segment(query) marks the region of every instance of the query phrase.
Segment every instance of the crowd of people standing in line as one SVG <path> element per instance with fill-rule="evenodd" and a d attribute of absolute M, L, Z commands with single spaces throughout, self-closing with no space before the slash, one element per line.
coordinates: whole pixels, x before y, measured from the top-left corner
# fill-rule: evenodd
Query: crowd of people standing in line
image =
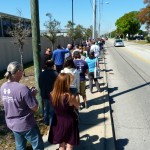
<path fill-rule="evenodd" d="M 87 103 L 86 90 L 86 76 L 88 76 L 89 82 L 90 91 L 93 95 L 93 79 L 96 85 L 97 91 L 100 92 L 100 86 L 97 79 L 94 75 L 94 68 L 99 66 L 98 58 L 102 49 L 102 41 L 91 41 L 85 42 L 81 45 L 77 45 L 73 47 L 72 44 L 68 44 L 66 49 L 58 45 L 56 50 L 53 51 L 49 48 L 46 49 L 43 60 L 43 64 L 42 71 L 39 77 L 39 85 L 41 93 L 43 104 L 43 109 L 44 123 L 50 127 L 48 138 L 48 141 L 52 144 L 59 144 L 59 150 L 72 150 L 74 145 L 79 145 L 79 137 L 78 120 L 79 110 L 84 108 L 87 109 L 88 107 Z M 37 91 L 35 87 L 30 88 L 18 82 L 21 80 L 23 70 L 22 65 L 15 61 L 9 64 L 5 76 L 7 80 L 1 87 L 0 92 L 1 98 L 3 102 L 4 106 L 6 123 L 8 128 L 12 130 L 15 138 L 16 150 L 22 150 L 26 149 L 26 144 L 28 140 L 32 146 L 33 150 L 43 150 L 44 146 L 41 134 L 35 120 L 34 116 L 34 112 L 38 111 L 38 103 L 36 99 Z M 79 94 L 83 99 L 83 107 L 81 104 Z"/>

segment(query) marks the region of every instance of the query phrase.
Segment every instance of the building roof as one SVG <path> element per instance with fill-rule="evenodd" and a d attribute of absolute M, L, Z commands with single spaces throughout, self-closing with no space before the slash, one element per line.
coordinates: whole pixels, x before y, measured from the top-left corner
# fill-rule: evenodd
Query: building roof
<path fill-rule="evenodd" d="M 6 18 L 16 20 L 18 20 L 19 17 L 25 21 L 27 22 L 31 22 L 31 19 L 25 18 L 19 16 L 15 16 L 13 15 L 0 12 L 0 18 L 3 18 L 1 19 Z"/>

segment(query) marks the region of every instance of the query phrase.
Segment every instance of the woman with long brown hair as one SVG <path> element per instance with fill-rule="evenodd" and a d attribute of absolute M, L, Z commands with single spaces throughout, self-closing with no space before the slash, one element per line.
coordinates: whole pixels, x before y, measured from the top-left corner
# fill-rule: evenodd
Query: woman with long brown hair
<path fill-rule="evenodd" d="M 70 86 L 72 82 L 73 78 L 72 74 L 60 73 L 57 78 L 54 85 L 54 88 L 51 94 L 50 93 L 51 101 L 51 102 L 54 108 L 55 113 L 53 117 L 51 128 L 49 134 L 48 141 L 53 144 L 59 144 L 59 150 L 72 150 L 74 145 L 78 145 L 79 143 L 79 138 L 78 121 L 74 112 L 75 107 L 77 110 L 79 106 L 79 103 L 76 101 L 75 96 L 70 93 Z"/>

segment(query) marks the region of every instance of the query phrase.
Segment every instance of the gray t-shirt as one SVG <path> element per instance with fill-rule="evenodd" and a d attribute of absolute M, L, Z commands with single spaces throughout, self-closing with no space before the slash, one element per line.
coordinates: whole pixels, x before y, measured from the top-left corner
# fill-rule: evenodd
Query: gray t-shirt
<path fill-rule="evenodd" d="M 0 90 L 1 100 L 3 101 L 5 113 L 5 117 L 8 128 L 9 128 L 13 131 L 20 132 L 29 130 L 36 125 L 36 120 L 35 122 L 33 111 L 29 108 L 32 108 L 36 106 L 38 104 L 36 99 L 33 97 L 31 92 L 29 88 L 22 84 L 17 82 L 7 82 L 2 85 Z"/>

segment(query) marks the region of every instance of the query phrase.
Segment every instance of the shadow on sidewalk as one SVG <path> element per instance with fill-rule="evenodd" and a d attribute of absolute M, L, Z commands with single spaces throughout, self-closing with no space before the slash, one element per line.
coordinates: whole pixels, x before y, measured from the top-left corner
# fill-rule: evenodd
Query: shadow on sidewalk
<path fill-rule="evenodd" d="M 116 149 L 119 150 L 125 150 L 125 146 L 129 143 L 129 140 L 127 139 L 118 139 L 116 142 Z"/>
<path fill-rule="evenodd" d="M 108 88 L 108 92 L 110 93 L 114 93 L 113 92 L 118 90 L 118 87 L 114 87 L 112 88 Z"/>
<path fill-rule="evenodd" d="M 107 119 L 104 115 L 106 113 L 110 110 L 109 106 L 104 107 L 100 107 L 107 101 L 108 101 L 107 96 L 100 96 L 102 97 L 98 97 L 87 101 L 89 107 L 88 110 L 89 108 L 88 112 L 80 112 L 80 120 L 79 124 L 80 136 L 80 145 L 74 148 L 76 150 L 96 150 L 100 149 L 105 150 L 101 148 L 105 147 L 104 146 L 104 142 L 102 141 L 100 141 L 101 131 L 103 135 L 103 131 L 104 132 L 102 128 L 103 124 Z"/>
<path fill-rule="evenodd" d="M 112 150 L 111 147 L 110 147 L 113 142 L 114 139 L 112 138 L 107 138 L 109 139 L 104 138 L 98 139 L 100 138 L 96 135 L 91 136 L 88 134 L 83 135 L 80 139 L 81 139 L 80 141 L 80 145 L 75 147 L 74 150 Z"/>
<path fill-rule="evenodd" d="M 107 107 L 95 110 L 92 110 L 88 112 L 81 112 L 80 115 L 80 119 L 79 126 L 81 125 L 88 125 L 88 127 L 87 129 L 87 126 L 84 127 L 86 128 L 80 128 L 80 132 L 88 129 L 89 127 L 90 128 L 96 125 L 98 125 L 103 122 L 107 120 L 107 118 L 102 118 L 104 117 L 98 118 L 98 117 L 100 114 L 105 113 L 109 111 L 109 107 L 107 105 Z"/>
<path fill-rule="evenodd" d="M 104 69 L 101 71 L 109 72 L 113 71 L 113 69 Z"/>
<path fill-rule="evenodd" d="M 108 98 L 107 100 L 107 95 L 102 96 L 98 97 L 88 100 L 87 103 L 89 107 L 96 105 L 100 105 L 104 103 L 104 102 L 108 102 L 109 100 Z M 104 87 L 103 89 L 105 89 Z"/>

